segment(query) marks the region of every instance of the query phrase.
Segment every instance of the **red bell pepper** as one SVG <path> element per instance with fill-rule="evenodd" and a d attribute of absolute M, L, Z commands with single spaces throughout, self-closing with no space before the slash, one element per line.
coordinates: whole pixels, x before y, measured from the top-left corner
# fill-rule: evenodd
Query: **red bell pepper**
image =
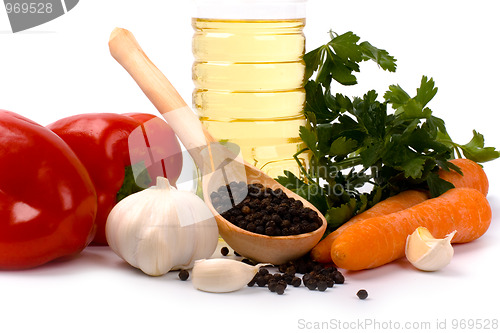
<path fill-rule="evenodd" d="M 81 251 L 89 244 L 95 233 L 94 219 L 97 211 L 96 193 L 88 173 L 76 155 L 64 141 L 48 129 L 26 118 L 11 112 L 0 110 L 0 269 L 23 269 L 35 267 L 58 258 L 72 255 Z"/>
<path fill-rule="evenodd" d="M 166 176 L 173 185 L 181 173 L 182 163 L 181 149 L 173 131 L 167 123 L 154 115 L 137 113 L 124 115 L 109 113 L 92 113 L 72 116 L 61 119 L 47 126 L 51 130 L 59 136 L 70 146 L 80 159 L 88 171 L 96 189 L 98 198 L 98 208 L 96 220 L 97 232 L 92 244 L 99 245 L 107 245 L 105 233 L 105 228 L 107 217 L 116 203 L 124 197 L 156 183 L 156 176 Z M 135 168 L 140 164 L 147 169 L 146 181 L 138 185 L 133 173 L 132 163 Z"/>

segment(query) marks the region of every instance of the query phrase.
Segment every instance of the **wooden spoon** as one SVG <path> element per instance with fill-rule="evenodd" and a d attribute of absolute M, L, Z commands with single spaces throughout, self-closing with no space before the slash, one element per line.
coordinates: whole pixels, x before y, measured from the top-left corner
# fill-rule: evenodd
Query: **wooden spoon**
<path fill-rule="evenodd" d="M 289 197 L 302 201 L 305 207 L 309 207 L 318 213 L 322 222 L 321 227 L 313 232 L 290 236 L 269 236 L 253 233 L 240 228 L 225 219 L 216 211 L 211 202 L 210 195 L 221 183 L 220 173 L 206 171 L 208 167 L 214 171 L 213 146 L 216 141 L 204 128 L 196 116 L 169 81 L 145 54 L 130 31 L 116 27 L 111 34 L 109 44 L 111 54 L 125 69 L 131 76 L 173 129 L 196 163 L 204 175 L 202 180 L 204 197 L 206 203 L 216 218 L 220 234 L 230 247 L 243 256 L 258 262 L 281 264 L 300 257 L 310 251 L 320 240 L 326 229 L 326 219 L 311 203 L 289 190 L 261 171 L 245 162 L 236 160 L 234 154 L 228 154 L 233 162 L 229 172 L 237 178 L 242 177 L 247 184 L 260 183 L 274 190 L 280 189 Z M 211 158 L 207 158 L 207 146 Z"/>

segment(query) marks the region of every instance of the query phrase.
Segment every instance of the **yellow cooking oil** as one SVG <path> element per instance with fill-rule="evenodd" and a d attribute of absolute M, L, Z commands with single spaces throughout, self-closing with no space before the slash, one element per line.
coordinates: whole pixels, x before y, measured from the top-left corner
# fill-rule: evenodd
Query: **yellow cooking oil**
<path fill-rule="evenodd" d="M 227 140 L 240 146 L 244 159 L 273 177 L 281 175 L 285 169 L 299 174 L 298 165 L 292 156 L 304 147 L 299 135 L 299 127 L 305 125 L 303 110 L 305 101 L 304 80 L 305 65 L 302 58 L 305 50 L 305 38 L 303 32 L 306 19 L 267 19 L 237 20 L 193 18 L 192 25 L 195 31 L 193 38 L 193 54 L 195 59 L 192 71 L 195 88 L 193 92 L 193 105 L 205 127 L 217 140 Z M 305 160 L 306 156 L 302 153 L 299 158 Z"/>

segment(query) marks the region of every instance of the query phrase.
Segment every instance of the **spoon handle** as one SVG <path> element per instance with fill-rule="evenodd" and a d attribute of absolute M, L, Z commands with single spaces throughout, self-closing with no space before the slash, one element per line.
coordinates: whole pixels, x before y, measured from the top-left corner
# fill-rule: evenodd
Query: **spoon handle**
<path fill-rule="evenodd" d="M 213 141 L 213 139 L 203 127 L 195 114 L 189 107 L 174 87 L 164 75 L 153 63 L 144 52 L 131 32 L 125 29 L 119 28 L 115 28 L 110 35 L 109 44 L 110 53 L 117 62 L 123 66 L 125 70 L 129 73 L 148 98 L 162 115 L 172 128 L 183 144 L 195 159 L 198 151 L 207 145 L 207 141 Z"/>

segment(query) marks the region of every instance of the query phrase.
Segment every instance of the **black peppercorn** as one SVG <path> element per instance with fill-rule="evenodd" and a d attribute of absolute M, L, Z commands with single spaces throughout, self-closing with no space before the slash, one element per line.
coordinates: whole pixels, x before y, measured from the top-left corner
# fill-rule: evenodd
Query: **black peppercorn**
<path fill-rule="evenodd" d="M 222 247 L 221 249 L 221 253 L 223 256 L 227 256 L 229 253 L 229 249 L 226 247 Z"/>
<path fill-rule="evenodd" d="M 317 289 L 322 292 L 326 290 L 327 288 L 327 282 L 325 280 L 321 280 L 317 282 Z"/>
<path fill-rule="evenodd" d="M 295 287 L 299 287 L 301 284 L 301 279 L 298 277 L 293 277 L 292 282 L 291 280 L 291 285 L 293 285 Z"/>
<path fill-rule="evenodd" d="M 282 285 L 284 289 L 286 289 L 288 284 L 288 283 L 283 280 L 281 280 L 277 282 L 278 285 Z"/>
<path fill-rule="evenodd" d="M 278 295 L 283 295 L 286 288 L 286 286 L 284 286 L 281 284 L 277 284 L 275 291 Z"/>
<path fill-rule="evenodd" d="M 268 288 L 271 292 L 275 292 L 278 285 L 279 284 L 275 281 L 273 280 L 268 283 Z"/>
<path fill-rule="evenodd" d="M 262 200 L 261 203 L 262 206 L 269 206 L 271 204 L 271 200 L 268 198 L 266 198 Z"/>
<path fill-rule="evenodd" d="M 241 212 L 244 214 L 249 214 L 251 211 L 250 207 L 245 205 L 245 207 L 244 205 L 241 209 Z"/>
<path fill-rule="evenodd" d="M 270 236 L 274 236 L 275 232 L 274 227 L 266 227 L 265 230 L 265 235 Z"/>
<path fill-rule="evenodd" d="M 254 276 L 254 278 L 246 285 L 249 287 L 253 287 L 255 285 L 256 281 L 256 276 Z"/>
<path fill-rule="evenodd" d="M 310 290 L 315 290 L 317 287 L 317 281 L 314 279 L 312 278 L 310 279 L 306 282 L 304 282 L 305 286 Z"/>
<path fill-rule="evenodd" d="M 289 231 L 291 235 L 296 235 L 301 233 L 300 227 L 297 225 L 293 225 L 293 226 L 289 228 Z"/>
<path fill-rule="evenodd" d="M 279 270 L 281 273 L 285 273 L 288 266 L 286 264 L 282 264 L 280 265 L 279 266 Z"/>
<path fill-rule="evenodd" d="M 289 273 L 284 273 L 282 276 L 284 281 L 288 284 L 291 284 L 292 280 L 294 276 L 295 275 L 287 274 Z"/>
<path fill-rule="evenodd" d="M 265 230 L 264 226 L 260 225 L 258 225 L 255 230 L 255 233 L 262 234 L 264 234 Z"/>
<path fill-rule="evenodd" d="M 333 273 L 333 279 L 336 285 L 337 284 L 343 284 L 345 280 L 344 276 L 342 275 L 340 271 L 337 271 Z"/>
<path fill-rule="evenodd" d="M 320 264 L 315 264 L 313 267 L 313 271 L 316 272 L 320 272 L 323 268 L 324 267 Z"/>
<path fill-rule="evenodd" d="M 287 212 L 287 208 L 283 206 L 280 205 L 277 210 L 277 213 L 281 216 L 283 217 Z"/>
<path fill-rule="evenodd" d="M 303 274 L 307 273 L 307 264 L 305 262 L 301 262 L 298 264 L 297 271 L 298 273 Z"/>
<path fill-rule="evenodd" d="M 248 223 L 247 226 L 246 230 L 251 232 L 255 232 L 256 228 L 256 225 L 253 223 Z"/>
<path fill-rule="evenodd" d="M 368 294 L 366 290 L 362 289 L 358 291 L 356 295 L 358 296 L 358 298 L 363 300 L 367 298 L 368 296 Z"/>
<path fill-rule="evenodd" d="M 267 283 L 267 282 L 264 276 L 260 275 L 258 276 L 257 276 L 256 280 L 256 284 L 260 287 L 264 287 Z"/>
<path fill-rule="evenodd" d="M 294 266 L 290 266 L 286 269 L 285 273 L 293 276 L 294 275 L 296 274 L 296 268 Z"/>
<path fill-rule="evenodd" d="M 179 274 L 178 275 L 179 279 L 183 281 L 186 281 L 189 277 L 189 272 L 186 270 L 180 270 Z"/>
<path fill-rule="evenodd" d="M 265 225 L 266 228 L 273 228 L 273 230 L 276 226 L 276 223 L 273 221 L 268 221 Z"/>

